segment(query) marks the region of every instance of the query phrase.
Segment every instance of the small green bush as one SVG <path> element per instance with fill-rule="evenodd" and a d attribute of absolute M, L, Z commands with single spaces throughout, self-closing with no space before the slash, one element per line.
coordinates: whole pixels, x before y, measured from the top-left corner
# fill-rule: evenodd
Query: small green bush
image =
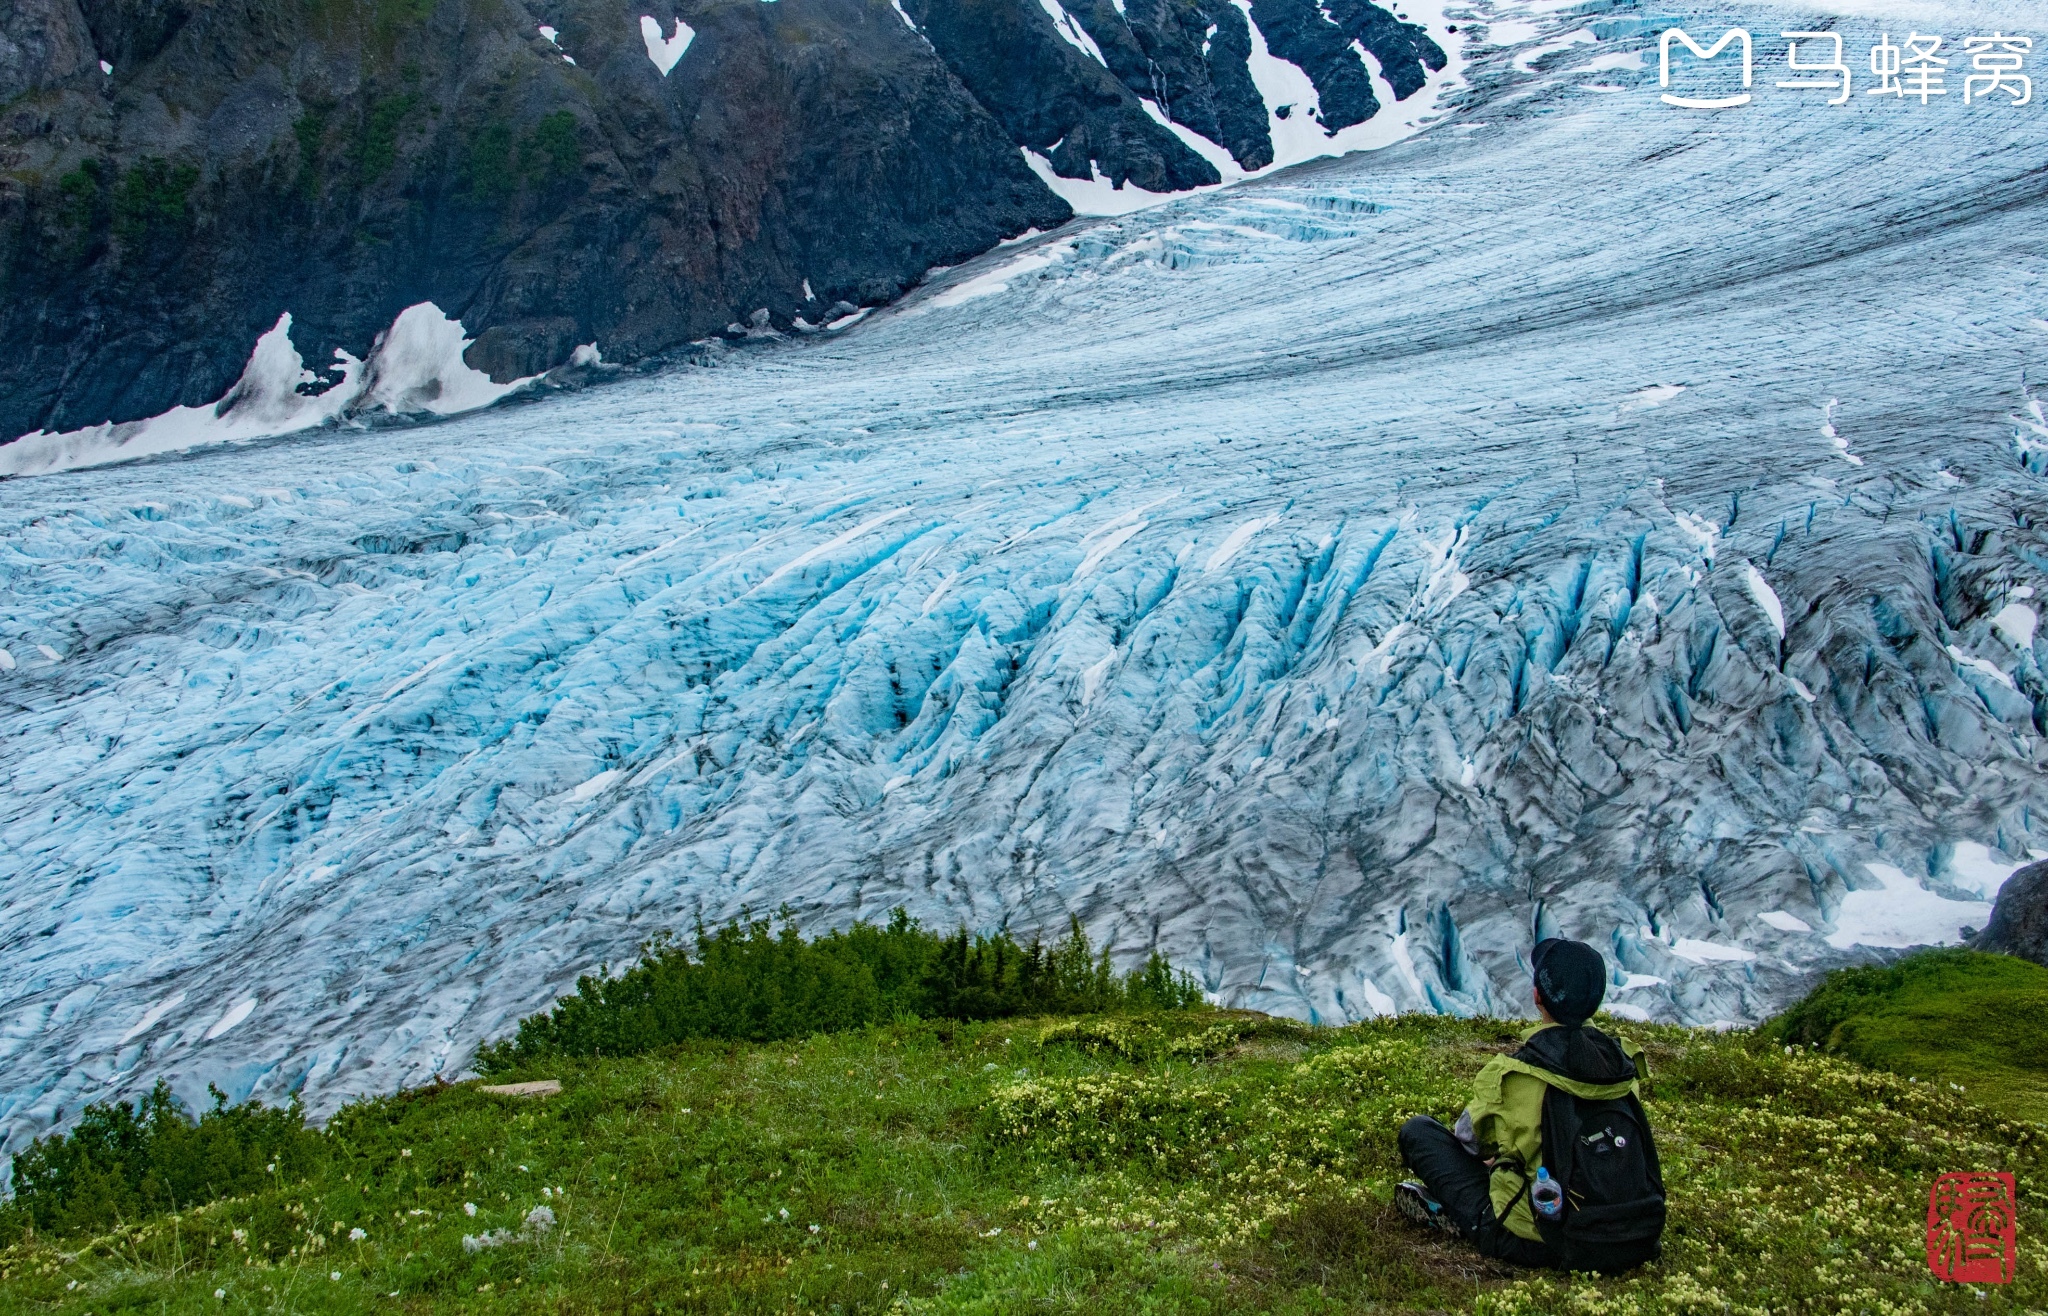
<path fill-rule="evenodd" d="M 516 174 L 512 167 L 513 134 L 510 124 L 504 120 L 493 118 L 477 131 L 469 142 L 461 163 L 461 176 L 465 187 L 474 195 L 485 200 L 499 200 L 512 193 L 516 184 Z"/>
<path fill-rule="evenodd" d="M 193 165 L 173 165 L 161 158 L 149 156 L 122 174 L 115 190 L 113 205 L 113 227 L 117 235 L 127 242 L 137 242 L 155 229 L 182 226 L 186 219 L 187 197 L 200 175 Z"/>
<path fill-rule="evenodd" d="M 414 92 L 380 98 L 372 104 L 366 120 L 363 135 L 358 144 L 358 168 L 365 183 L 374 182 L 390 170 L 397 160 L 397 138 L 401 126 L 419 103 L 420 97 Z"/>
<path fill-rule="evenodd" d="M 194 1120 L 161 1081 L 133 1106 L 121 1103 L 89 1105 L 71 1133 L 42 1138 L 12 1158 L 13 1211 L 17 1220 L 54 1234 L 96 1230 L 267 1186 L 274 1175 L 299 1173 L 320 1156 L 320 1135 L 307 1129 L 296 1105 L 272 1109 L 253 1101 L 231 1106 L 216 1088 L 214 1107 Z"/>
<path fill-rule="evenodd" d="M 524 1019 L 513 1037 L 481 1049 L 475 1063 L 481 1072 L 495 1075 L 550 1056 L 632 1056 L 691 1039 L 770 1041 L 857 1028 L 902 1016 L 973 1021 L 1029 1015 L 1190 1009 L 1203 1003 L 1199 985 L 1155 952 L 1141 969 L 1119 978 L 1105 951 L 1094 954 L 1076 921 L 1066 941 L 1052 949 L 1035 940 L 1026 947 L 1005 934 L 975 937 L 963 930 L 947 937 L 925 929 L 899 908 L 886 926 L 857 922 L 847 930 L 806 941 L 789 921 L 776 933 L 767 920 L 732 923 L 712 933 L 699 926 L 692 947 L 667 936 L 646 944 L 641 962 L 617 977 L 587 975 L 552 1010 Z"/>
<path fill-rule="evenodd" d="M 540 180 L 554 180 L 570 177 L 579 170 L 582 155 L 575 115 L 567 110 L 557 110 L 541 118 L 522 143 L 522 161 L 526 173 Z"/>

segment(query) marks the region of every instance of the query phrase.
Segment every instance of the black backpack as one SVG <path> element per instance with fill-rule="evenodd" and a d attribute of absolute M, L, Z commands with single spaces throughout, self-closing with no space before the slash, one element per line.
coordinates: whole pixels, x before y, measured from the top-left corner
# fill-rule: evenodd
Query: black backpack
<path fill-rule="evenodd" d="M 1645 1112 L 1634 1093 L 1607 1100 L 1581 1098 L 1554 1086 L 1546 1086 L 1542 1118 L 1542 1162 L 1564 1189 L 1564 1210 L 1556 1220 L 1534 1213 L 1539 1232 L 1564 1269 L 1616 1274 L 1659 1257 L 1667 1204 L 1658 1156 Z"/>

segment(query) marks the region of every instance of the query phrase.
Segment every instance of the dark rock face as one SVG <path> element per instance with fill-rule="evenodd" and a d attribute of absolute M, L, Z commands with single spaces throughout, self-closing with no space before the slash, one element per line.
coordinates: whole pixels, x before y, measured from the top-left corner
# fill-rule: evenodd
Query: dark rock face
<path fill-rule="evenodd" d="M 468 360 L 501 380 L 559 364 L 578 343 L 597 341 L 612 359 L 640 358 L 704 336 L 765 307 L 773 321 L 894 297 L 932 265 L 955 262 L 1029 226 L 1055 226 L 1071 212 L 1034 177 L 1002 131 L 883 0 L 688 0 L 658 21 L 682 18 L 697 35 L 667 78 L 647 56 L 638 7 L 615 0 L 218 0 L 88 0 L 85 34 L 57 23 L 24 81 L 49 84 L 0 110 L 10 168 L 0 186 L 0 434 L 62 429 L 213 401 L 236 379 L 255 339 L 289 309 L 302 354 L 324 364 L 337 346 L 360 356 L 404 306 L 431 299 L 478 336 Z M 92 65 L 80 72 L 63 42 L 81 40 Z M 111 52 L 115 75 L 100 74 L 95 51 Z"/>
<path fill-rule="evenodd" d="M 0 14 L 0 105 L 45 86 L 57 83 L 95 67 L 94 49 L 84 18 L 75 0 L 11 0 L 8 9 Z"/>
<path fill-rule="evenodd" d="M 1217 170 L 1150 117 L 1134 94 L 1106 67 L 1061 34 L 1054 18 L 1041 5 L 1017 0 L 912 0 L 905 7 L 938 51 L 1017 143 L 1047 154 L 1055 172 L 1064 177 L 1089 179 L 1097 169 L 1120 188 L 1127 180 L 1149 191 L 1177 191 L 1222 181 Z"/>
<path fill-rule="evenodd" d="M 1074 0 L 660 0 L 659 6 L 622 0 L 14 0 L 0 19 L 0 438 L 139 418 L 220 398 L 239 375 L 255 339 L 289 310 L 296 347 L 318 370 L 340 349 L 363 358 L 400 309 L 431 300 L 476 338 L 465 359 L 500 382 L 552 368 L 591 341 L 613 362 L 648 358 L 734 326 L 757 333 L 895 297 L 933 265 L 955 263 L 1027 228 L 1056 226 L 1072 213 L 1034 174 L 1018 147 L 1045 155 L 1056 175 L 1169 192 L 1220 182 L 1218 171 L 1160 118 L 1219 143 L 1248 171 L 1273 163 L 1269 113 L 1249 71 L 1256 22 L 1270 51 L 1310 73 L 1326 132 L 1364 121 L 1381 108 L 1359 50 L 1371 51 L 1398 97 L 1411 96 L 1446 59 L 1424 30 L 1362 0 Z M 668 35 L 679 18 L 695 36 L 665 77 L 641 36 L 644 14 Z"/>
<path fill-rule="evenodd" d="M 1972 940 L 1971 945 L 1978 950 L 2002 952 L 2048 966 L 2048 861 L 2030 865 L 2009 876 L 2000 891 L 1987 927 Z"/>

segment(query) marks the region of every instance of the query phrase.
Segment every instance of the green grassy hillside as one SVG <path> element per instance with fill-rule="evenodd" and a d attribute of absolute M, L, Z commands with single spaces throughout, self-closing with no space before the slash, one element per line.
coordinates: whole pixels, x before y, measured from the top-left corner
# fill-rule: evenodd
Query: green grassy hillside
<path fill-rule="evenodd" d="M 2048 1121 L 2048 968 L 2009 956 L 1957 949 L 1921 952 L 1889 966 L 1843 970 L 1830 975 L 1814 993 L 1765 1030 L 1777 1040 L 1821 1048 L 1894 1073 L 1959 1085 L 1983 1104 L 2037 1121 Z"/>
<path fill-rule="evenodd" d="M 689 1041 L 641 1056 L 516 1063 L 497 1079 L 559 1078 L 560 1095 L 526 1099 L 487 1095 L 476 1083 L 421 1089 L 352 1106 L 235 1196 L 90 1235 L 30 1233 L 0 1251 L 0 1312 L 506 1311 L 1175 1312 L 1481 1311 L 1503 1313 L 2015 1311 L 2048 1307 L 2048 1199 L 2042 1196 L 2043 1130 L 1970 1102 L 1974 1095 L 1758 1037 L 1606 1022 L 1647 1045 L 1673 1214 L 1665 1260 L 1625 1278 L 1595 1280 L 1519 1274 L 1404 1226 L 1390 1209 L 1397 1122 L 1416 1110 L 1451 1117 L 1474 1070 L 1515 1036 L 1500 1022 L 1409 1018 L 1323 1031 L 1253 1015 L 1186 1011 L 1116 1017 L 889 1023 L 797 1041 Z M 1979 1294 L 1930 1280 L 1920 1246 L 1928 1183 L 1940 1170 L 2014 1169 L 2024 1192 L 2019 1283 Z"/>

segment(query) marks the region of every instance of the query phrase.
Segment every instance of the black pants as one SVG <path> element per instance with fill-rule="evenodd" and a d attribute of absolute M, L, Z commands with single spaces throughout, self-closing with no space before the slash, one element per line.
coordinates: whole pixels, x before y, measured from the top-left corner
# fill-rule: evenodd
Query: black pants
<path fill-rule="evenodd" d="M 1490 1199 L 1490 1169 L 1482 1159 L 1470 1153 L 1442 1123 L 1425 1115 L 1409 1119 L 1399 1131 L 1399 1146 L 1405 1163 L 1418 1175 L 1452 1221 L 1481 1254 L 1525 1266 L 1554 1266 L 1552 1254 L 1544 1244 L 1527 1240 L 1509 1231 L 1496 1216 Z"/>

